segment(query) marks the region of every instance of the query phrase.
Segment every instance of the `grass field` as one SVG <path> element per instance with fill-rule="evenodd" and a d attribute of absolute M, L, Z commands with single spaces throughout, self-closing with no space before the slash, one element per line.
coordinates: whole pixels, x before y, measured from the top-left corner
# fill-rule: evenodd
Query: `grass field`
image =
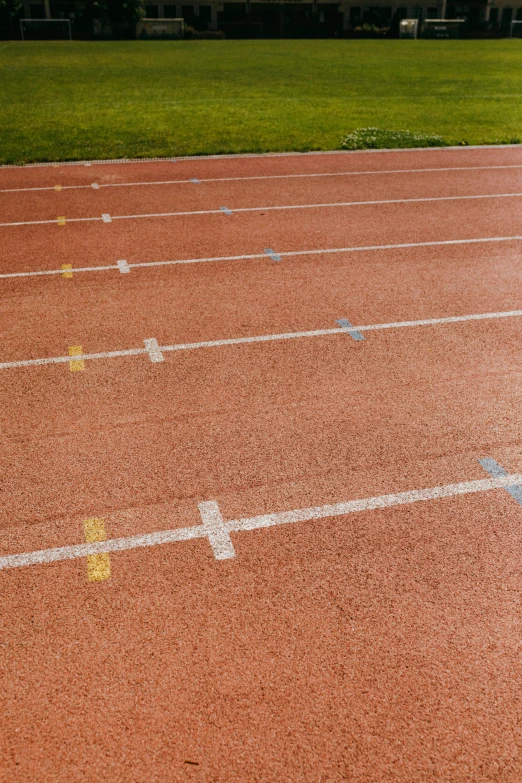
<path fill-rule="evenodd" d="M 403 129 L 440 135 L 449 143 L 503 143 L 522 138 L 522 40 L 473 41 L 362 41 L 269 41 L 133 42 L 0 42 L 0 163 L 37 161 L 339 148 L 342 136 L 357 128 L 372 126 L 393 130 Z"/>

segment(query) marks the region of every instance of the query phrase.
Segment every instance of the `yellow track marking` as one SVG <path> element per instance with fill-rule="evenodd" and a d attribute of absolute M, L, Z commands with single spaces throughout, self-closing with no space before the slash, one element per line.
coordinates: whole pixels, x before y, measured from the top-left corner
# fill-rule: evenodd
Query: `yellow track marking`
<path fill-rule="evenodd" d="M 62 264 L 60 269 L 64 270 L 62 276 L 63 278 L 70 279 L 73 277 L 72 266 L 72 264 Z"/>
<path fill-rule="evenodd" d="M 84 364 L 84 360 L 73 360 L 69 362 L 69 367 L 71 372 L 76 372 L 85 370 Z M 70 346 L 68 349 L 68 356 L 78 356 L 83 354 L 83 350 L 81 345 L 79 346 Z"/>
<path fill-rule="evenodd" d="M 62 185 L 55 185 L 54 188 L 54 190 L 58 192 L 62 190 Z"/>
<path fill-rule="evenodd" d="M 57 216 L 57 221 L 58 225 L 62 226 L 66 225 L 66 217 L 64 216 L 59 216 L 58 218 Z"/>
<path fill-rule="evenodd" d="M 102 553 L 87 556 L 87 572 L 89 581 L 93 582 L 107 580 L 111 575 L 110 557 L 108 553 Z M 104 520 L 100 518 L 89 518 L 84 521 L 84 533 L 86 542 L 91 543 L 103 541 L 107 539 Z"/>

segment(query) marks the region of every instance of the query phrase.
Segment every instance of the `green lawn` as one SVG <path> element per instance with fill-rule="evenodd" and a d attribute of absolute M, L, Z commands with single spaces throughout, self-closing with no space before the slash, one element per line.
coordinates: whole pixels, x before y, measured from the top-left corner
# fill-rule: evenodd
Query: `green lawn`
<path fill-rule="evenodd" d="M 269 41 L 126 42 L 0 42 L 0 163 L 35 161 L 340 148 L 341 137 L 357 128 L 370 127 L 440 134 L 448 143 L 503 143 L 522 138 L 522 40 L 472 41 L 279 40 Z"/>

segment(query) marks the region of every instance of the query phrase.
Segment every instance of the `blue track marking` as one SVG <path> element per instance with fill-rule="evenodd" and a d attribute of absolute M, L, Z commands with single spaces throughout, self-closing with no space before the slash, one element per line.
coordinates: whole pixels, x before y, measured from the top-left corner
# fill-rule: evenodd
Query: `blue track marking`
<path fill-rule="evenodd" d="M 479 460 L 480 465 L 491 475 L 494 477 L 502 477 L 508 475 L 507 471 L 493 459 L 488 457 Z M 504 488 L 518 504 L 522 506 L 522 486 L 515 485 Z"/>
<path fill-rule="evenodd" d="M 335 322 L 348 333 L 353 339 L 357 341 L 361 341 L 365 339 L 363 335 L 353 327 L 353 325 L 346 319 L 339 319 Z"/>
<path fill-rule="evenodd" d="M 281 262 L 282 260 L 281 256 L 274 251 L 273 249 L 269 248 L 265 248 L 264 251 L 274 262 Z"/>
<path fill-rule="evenodd" d="M 232 215 L 233 214 L 231 210 L 227 207 L 225 206 L 221 206 L 219 209 L 223 212 L 228 215 Z"/>

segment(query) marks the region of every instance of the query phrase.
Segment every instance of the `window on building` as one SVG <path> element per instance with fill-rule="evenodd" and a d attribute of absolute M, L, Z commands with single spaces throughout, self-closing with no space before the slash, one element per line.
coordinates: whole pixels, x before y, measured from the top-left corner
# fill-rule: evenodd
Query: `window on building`
<path fill-rule="evenodd" d="M 194 5 L 182 5 L 181 9 L 182 13 L 182 17 L 187 24 L 192 25 L 194 20 Z"/>
<path fill-rule="evenodd" d="M 158 5 L 146 5 L 145 8 L 145 14 L 146 18 L 158 18 L 159 16 L 159 12 Z"/>
<path fill-rule="evenodd" d="M 504 30 L 510 29 L 511 23 L 513 16 L 513 8 L 503 8 L 502 13 L 502 20 L 501 25 Z"/>
<path fill-rule="evenodd" d="M 200 24 L 204 25 L 210 26 L 212 17 L 212 7 L 209 5 L 200 5 L 199 9 L 200 17 Z"/>
<path fill-rule="evenodd" d="M 429 19 L 437 19 L 437 7 L 428 7 L 426 10 L 426 18 Z"/>
<path fill-rule="evenodd" d="M 516 21 L 522 21 L 522 7 L 519 7 L 516 11 Z"/>
<path fill-rule="evenodd" d="M 349 12 L 349 19 L 351 24 L 358 24 L 361 16 L 361 7 L 351 6 L 350 5 Z"/>
<path fill-rule="evenodd" d="M 177 9 L 176 5 L 164 5 L 164 17 L 167 18 L 177 18 Z"/>
<path fill-rule="evenodd" d="M 491 8 L 490 10 L 489 19 L 490 23 L 495 25 L 498 24 L 499 10 L 498 8 Z"/>

